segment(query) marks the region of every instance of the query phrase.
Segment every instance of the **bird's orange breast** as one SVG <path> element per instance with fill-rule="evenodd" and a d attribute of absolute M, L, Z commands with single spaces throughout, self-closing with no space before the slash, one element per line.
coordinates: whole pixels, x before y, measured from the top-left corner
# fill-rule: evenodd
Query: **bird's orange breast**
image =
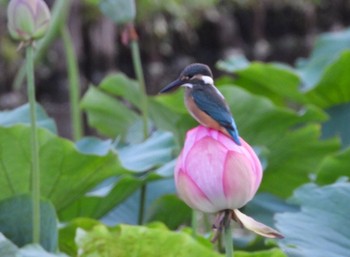
<path fill-rule="evenodd" d="M 219 123 L 207 114 L 200 109 L 198 107 L 191 96 L 190 91 L 191 90 L 186 90 L 185 97 L 185 104 L 190 113 L 198 122 L 207 127 L 219 130 L 223 131 Z"/>

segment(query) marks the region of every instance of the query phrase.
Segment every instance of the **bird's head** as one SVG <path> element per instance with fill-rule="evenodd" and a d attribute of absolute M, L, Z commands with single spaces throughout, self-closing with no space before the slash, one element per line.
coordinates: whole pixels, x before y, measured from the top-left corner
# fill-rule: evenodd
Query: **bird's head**
<path fill-rule="evenodd" d="M 194 84 L 213 84 L 213 77 L 212 73 L 210 69 L 207 65 L 198 63 L 194 63 L 187 66 L 185 68 L 180 74 L 178 78 L 169 84 L 160 91 L 160 93 L 164 93 L 175 89 L 181 86 L 192 88 Z"/>

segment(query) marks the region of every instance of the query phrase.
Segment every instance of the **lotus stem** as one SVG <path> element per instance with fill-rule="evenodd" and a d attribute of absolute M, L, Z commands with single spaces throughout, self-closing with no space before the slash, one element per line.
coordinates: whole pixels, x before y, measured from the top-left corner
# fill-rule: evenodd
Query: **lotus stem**
<path fill-rule="evenodd" d="M 32 161 L 31 172 L 32 188 L 33 220 L 33 243 L 38 244 L 40 243 L 40 172 L 39 159 L 38 138 L 38 134 L 36 120 L 36 106 L 35 93 L 34 70 L 34 66 L 33 47 L 30 43 L 26 48 L 26 60 L 27 82 L 27 90 L 30 107 L 31 129 L 31 145 Z"/>

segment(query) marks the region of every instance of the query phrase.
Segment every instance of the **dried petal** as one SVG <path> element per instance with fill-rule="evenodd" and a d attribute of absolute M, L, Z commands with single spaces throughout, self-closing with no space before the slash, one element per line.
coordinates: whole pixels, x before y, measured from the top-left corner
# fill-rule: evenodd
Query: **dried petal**
<path fill-rule="evenodd" d="M 240 224 L 247 229 L 265 237 L 270 238 L 284 238 L 284 236 L 274 229 L 263 224 L 244 214 L 238 210 L 234 210 L 233 219 L 237 221 Z"/>

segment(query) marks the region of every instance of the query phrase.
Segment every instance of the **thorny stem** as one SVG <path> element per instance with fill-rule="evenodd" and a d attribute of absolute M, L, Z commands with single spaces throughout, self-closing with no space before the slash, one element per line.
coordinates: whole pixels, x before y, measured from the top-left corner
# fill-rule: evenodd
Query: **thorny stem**
<path fill-rule="evenodd" d="M 38 244 L 40 243 L 40 176 L 39 157 L 38 140 L 36 118 L 36 106 L 35 93 L 34 70 L 33 47 L 30 43 L 26 48 L 26 60 L 27 82 L 27 90 L 30 107 L 31 129 L 31 146 L 32 160 L 31 164 L 32 194 L 32 199 L 33 209 L 32 207 L 33 215 L 33 243 Z"/>

